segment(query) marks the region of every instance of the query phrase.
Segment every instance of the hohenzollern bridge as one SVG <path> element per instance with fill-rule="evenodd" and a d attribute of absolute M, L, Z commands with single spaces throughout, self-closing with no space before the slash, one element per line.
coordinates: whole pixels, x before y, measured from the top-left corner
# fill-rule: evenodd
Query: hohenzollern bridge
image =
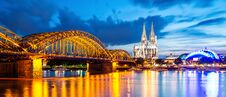
<path fill-rule="evenodd" d="M 29 77 L 34 78 L 42 76 L 42 67 L 47 64 L 49 60 L 60 60 L 81 61 L 86 63 L 88 67 L 86 68 L 90 71 L 96 70 L 109 71 L 115 71 L 115 65 L 122 64 L 133 64 L 134 62 L 129 54 L 124 50 L 108 50 L 100 40 L 91 34 L 83 31 L 74 30 L 58 32 L 48 32 L 33 34 L 22 37 L 19 36 L 15 33 L 1 26 L 0 27 L 0 75 L 13 75 L 17 77 Z"/>

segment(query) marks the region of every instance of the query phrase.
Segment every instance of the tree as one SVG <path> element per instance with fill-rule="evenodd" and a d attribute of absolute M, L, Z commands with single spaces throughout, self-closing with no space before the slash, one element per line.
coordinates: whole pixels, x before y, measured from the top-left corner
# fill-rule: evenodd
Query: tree
<path fill-rule="evenodd" d="M 165 63 L 163 59 L 156 59 L 155 62 L 157 64 L 164 64 Z"/>
<path fill-rule="evenodd" d="M 136 64 L 140 64 L 143 65 L 144 61 L 144 59 L 142 58 L 137 58 L 135 62 Z"/>
<path fill-rule="evenodd" d="M 181 58 L 178 58 L 174 60 L 174 63 L 178 65 L 183 63 Z"/>

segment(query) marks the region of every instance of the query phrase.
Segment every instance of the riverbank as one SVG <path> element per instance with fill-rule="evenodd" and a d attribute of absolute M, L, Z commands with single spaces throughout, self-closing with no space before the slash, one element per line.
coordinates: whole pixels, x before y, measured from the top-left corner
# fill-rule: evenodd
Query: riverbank
<path fill-rule="evenodd" d="M 143 66 L 135 67 L 128 67 L 130 66 L 124 67 L 117 67 L 117 69 L 115 70 L 119 71 L 130 70 L 128 71 L 133 70 L 140 70 L 138 71 L 145 70 L 154 70 L 159 71 L 174 70 L 193 70 L 208 71 L 215 71 L 226 70 L 226 66 L 222 65 L 223 66 L 200 66 L 202 65 L 198 66 L 189 65 L 179 66 L 168 66 L 162 65 L 164 66 L 157 66 L 141 67 Z M 43 70 L 87 70 L 87 68 L 85 67 L 59 67 L 55 68 L 47 67 L 43 67 Z"/>

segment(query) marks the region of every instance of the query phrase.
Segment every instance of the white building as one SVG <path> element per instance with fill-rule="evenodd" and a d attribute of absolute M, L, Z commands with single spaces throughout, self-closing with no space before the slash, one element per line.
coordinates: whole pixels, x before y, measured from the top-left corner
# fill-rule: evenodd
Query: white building
<path fill-rule="evenodd" d="M 158 53 L 157 40 L 157 36 L 155 36 L 154 28 L 154 24 L 152 23 L 150 35 L 150 39 L 149 42 L 146 35 L 146 31 L 145 24 L 143 24 L 143 30 L 141 39 L 141 43 L 139 45 L 135 45 L 133 50 L 134 52 L 134 57 L 137 58 L 152 59 L 157 59 L 158 57 Z"/>

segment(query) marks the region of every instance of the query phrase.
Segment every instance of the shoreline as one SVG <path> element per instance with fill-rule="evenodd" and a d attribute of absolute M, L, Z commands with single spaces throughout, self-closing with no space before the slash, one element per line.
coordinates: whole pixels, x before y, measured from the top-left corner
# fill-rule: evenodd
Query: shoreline
<path fill-rule="evenodd" d="M 150 67 L 135 67 L 119 68 L 115 69 L 118 71 L 131 70 L 133 70 L 133 68 L 141 70 L 195 70 L 206 71 L 213 70 L 217 71 L 226 70 L 226 66 L 203 66 L 205 67 L 201 66 L 167 66 L 169 67 L 165 66 L 154 66 Z M 62 70 L 87 70 L 87 68 L 65 68 Z M 42 70 L 56 70 L 58 69 L 50 68 L 42 68 Z"/>

